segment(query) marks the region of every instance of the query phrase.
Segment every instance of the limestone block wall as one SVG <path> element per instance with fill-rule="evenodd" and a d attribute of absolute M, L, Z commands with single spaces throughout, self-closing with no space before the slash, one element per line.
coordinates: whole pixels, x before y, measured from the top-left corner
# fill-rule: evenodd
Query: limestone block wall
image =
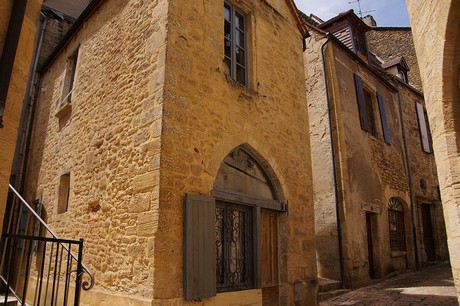
<path fill-rule="evenodd" d="M 400 28 L 396 27 L 392 28 L 382 27 L 376 27 L 366 33 L 369 49 L 386 62 L 401 56 L 403 55 L 409 67 L 408 75 L 409 83 L 419 90 L 422 90 L 422 86 L 417 58 L 413 41 L 412 33 L 410 28 Z"/>
<path fill-rule="evenodd" d="M 437 1 L 423 2 L 408 0 L 407 4 L 413 32 L 415 46 L 421 74 L 422 81 L 433 138 L 433 143 L 438 173 L 448 240 L 450 259 L 454 278 L 458 292 L 460 292 L 460 223 L 459 212 L 460 208 L 458 204 L 460 200 L 460 162 L 458 153 L 460 140 L 459 134 L 460 130 L 458 99 L 460 91 L 458 84 L 458 73 L 460 69 L 458 28 L 460 7 L 457 1 Z"/>
<path fill-rule="evenodd" d="M 340 269 L 339 242 L 337 227 L 336 200 L 335 196 L 332 157 L 332 149 L 328 113 L 328 109 L 326 93 L 326 87 L 324 79 L 324 71 L 321 53 L 321 46 L 326 42 L 326 38 L 312 29 L 311 37 L 307 38 L 307 48 L 304 53 L 306 92 L 308 104 L 309 123 L 311 147 L 313 183 L 313 193 L 315 209 L 315 233 L 317 244 L 317 256 L 318 276 L 337 280 L 341 280 Z"/>
<path fill-rule="evenodd" d="M 340 194 L 344 254 L 345 286 L 356 287 L 368 284 L 370 260 L 368 249 L 368 236 L 366 226 L 366 213 L 370 213 L 373 250 L 374 268 L 375 277 L 381 277 L 396 270 L 404 271 L 405 267 L 401 267 L 400 258 L 391 256 L 388 228 L 388 202 L 390 198 L 397 197 L 407 204 L 410 203 L 404 157 L 404 153 L 396 92 L 378 78 L 366 68 L 360 64 L 343 49 L 331 42 L 326 49 L 327 73 L 331 81 L 328 89 L 333 109 L 335 135 L 340 164 L 338 179 Z M 353 73 L 358 73 L 367 87 L 373 92 L 379 92 L 384 98 L 388 125 L 391 136 L 391 145 L 387 145 L 383 140 L 382 126 L 377 103 L 374 104 L 374 115 L 377 134 L 373 136 L 361 129 L 360 125 Z M 412 235 L 409 230 L 410 214 L 405 215 L 407 242 Z M 409 263 L 414 261 L 413 256 L 414 250 L 408 244 L 407 256 Z"/>
<path fill-rule="evenodd" d="M 96 286 L 89 292 L 82 292 L 83 304 L 119 303 L 124 305 L 149 303 L 153 296 L 154 285 L 153 281 L 155 233 L 158 227 L 160 148 L 161 125 L 165 61 L 167 10 L 167 1 L 135 1 L 107 0 L 85 21 L 80 29 L 47 70 L 43 72 L 29 163 L 26 199 L 31 200 L 42 197 L 44 205 L 46 220 L 61 237 L 72 239 L 85 238 L 84 263 L 95 272 Z M 70 111 L 58 114 L 57 103 L 61 100 L 67 59 L 78 48 L 78 57 Z M 68 208 L 64 213 L 57 213 L 60 176 L 70 172 L 70 192 Z"/>
<path fill-rule="evenodd" d="M 415 91 L 400 81 L 398 85 L 403 113 L 404 126 L 412 180 L 412 185 L 413 199 L 415 207 L 415 222 L 417 230 L 417 242 L 419 251 L 418 255 L 420 264 L 425 264 L 428 260 L 425 250 L 423 235 L 423 226 L 420 205 L 425 204 L 431 205 L 431 210 L 434 236 L 437 256 L 439 260 L 444 260 L 448 259 L 447 239 L 446 234 L 444 218 L 442 208 L 442 204 L 439 191 L 439 185 L 436 166 L 435 157 L 433 153 L 427 153 L 423 151 L 421 141 L 420 130 L 416 110 L 416 102 L 420 103 L 425 106 L 425 102 L 422 94 Z"/>
<path fill-rule="evenodd" d="M 245 143 L 270 166 L 278 180 L 283 197 L 289 204 L 289 213 L 280 214 L 279 236 L 280 246 L 280 305 L 316 305 L 316 268 L 311 169 L 304 70 L 302 64 L 302 42 L 300 33 L 287 5 L 282 0 L 271 6 L 272 1 L 257 1 L 241 0 L 234 3 L 248 16 L 248 46 L 249 88 L 242 86 L 225 74 L 223 58 L 223 3 L 218 1 L 192 2 L 170 0 L 163 117 L 159 216 L 160 222 L 155 241 L 155 279 L 162 279 L 155 283 L 155 299 L 168 299 L 181 304 L 183 293 L 182 253 L 183 207 L 184 195 L 188 193 L 210 195 L 221 162 L 232 149 Z M 250 296 L 256 305 L 261 303 L 260 290 L 239 291 L 238 297 Z M 232 293 L 217 295 L 215 299 L 204 300 L 204 304 L 220 303 Z"/>
<path fill-rule="evenodd" d="M 3 121 L 4 127 L 0 129 L 0 222 L 3 223 L 3 218 L 5 210 L 9 182 L 20 118 L 25 93 L 34 49 L 35 38 L 42 0 L 34 0 L 28 1 L 22 27 L 11 78 L 4 112 Z M 0 54 L 3 49 L 12 7 L 14 1 L 8 0 L 0 2 Z"/>

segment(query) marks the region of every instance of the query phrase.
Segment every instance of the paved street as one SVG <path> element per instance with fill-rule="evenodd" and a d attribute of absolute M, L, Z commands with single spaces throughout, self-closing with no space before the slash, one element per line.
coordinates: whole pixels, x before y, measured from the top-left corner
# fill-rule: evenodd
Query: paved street
<path fill-rule="evenodd" d="M 420 305 L 438 306 L 436 305 L 454 306 L 459 305 L 457 301 L 456 293 L 450 267 L 446 262 L 438 265 L 427 267 L 420 271 L 412 272 L 382 281 L 376 283 L 366 287 L 355 290 L 343 295 L 321 302 L 320 306 L 354 305 L 379 306 L 395 305 L 399 306 Z"/>

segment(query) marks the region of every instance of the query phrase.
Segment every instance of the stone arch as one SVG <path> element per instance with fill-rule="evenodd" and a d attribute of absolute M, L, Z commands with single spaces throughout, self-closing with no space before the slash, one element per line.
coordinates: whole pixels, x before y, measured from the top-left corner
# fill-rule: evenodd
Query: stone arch
<path fill-rule="evenodd" d="M 387 206 L 388 224 L 389 233 L 390 237 L 390 247 L 392 251 L 407 251 L 408 239 L 408 234 L 410 227 L 408 227 L 409 223 L 410 211 L 405 201 L 398 197 L 393 197 L 388 200 Z"/>
<path fill-rule="evenodd" d="M 452 145 L 456 146 L 457 152 L 460 152 L 460 120 L 456 119 L 460 117 L 460 103 L 458 100 L 460 93 L 460 85 L 459 81 L 460 75 L 460 31 L 457 30 L 460 28 L 460 2 L 456 1 L 450 1 L 450 5 L 445 32 L 445 36 L 443 53 L 442 80 L 443 87 L 442 91 L 443 97 L 443 111 L 445 118 L 445 124 L 444 128 L 446 132 L 454 132 L 455 137 L 455 141 Z"/>
<path fill-rule="evenodd" d="M 255 150 L 249 144 L 242 144 L 231 150 L 221 162 L 212 190 L 222 190 L 260 197 L 281 202 L 284 198 L 280 183 L 274 171 L 267 161 Z M 241 180 L 234 180 L 237 176 Z"/>

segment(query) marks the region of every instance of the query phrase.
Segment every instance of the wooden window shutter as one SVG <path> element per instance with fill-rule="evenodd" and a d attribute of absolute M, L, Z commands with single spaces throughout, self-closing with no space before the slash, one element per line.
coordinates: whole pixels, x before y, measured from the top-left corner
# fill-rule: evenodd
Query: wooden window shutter
<path fill-rule="evenodd" d="M 184 222 L 184 294 L 186 300 L 195 300 L 201 298 L 216 296 L 216 269 L 214 228 L 215 226 L 215 198 L 196 195 L 186 195 L 185 199 Z"/>
<path fill-rule="evenodd" d="M 388 144 L 391 144 L 391 140 L 390 131 L 388 125 L 385 108 L 384 100 L 382 96 L 378 91 L 377 93 L 377 99 L 379 107 L 380 115 L 382 126 L 383 133 L 385 142 Z"/>
<path fill-rule="evenodd" d="M 416 108 L 419 127 L 421 138 L 422 147 L 423 151 L 428 152 L 426 153 L 431 153 L 430 145 L 429 134 L 428 128 L 426 123 L 427 123 L 425 116 L 424 109 L 422 104 L 418 102 L 416 102 Z"/>
<path fill-rule="evenodd" d="M 368 118 L 366 105 L 363 86 L 361 78 L 356 74 L 354 74 L 354 78 L 356 90 L 358 104 L 358 108 L 361 127 L 364 130 L 370 133 L 371 133 L 371 127 Z"/>

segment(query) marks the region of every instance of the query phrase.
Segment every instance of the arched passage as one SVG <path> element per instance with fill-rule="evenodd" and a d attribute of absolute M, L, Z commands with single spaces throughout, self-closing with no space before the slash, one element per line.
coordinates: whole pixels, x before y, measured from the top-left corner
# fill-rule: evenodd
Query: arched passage
<path fill-rule="evenodd" d="M 188 300 L 213 296 L 217 293 L 261 288 L 263 305 L 278 305 L 279 301 L 280 257 L 279 234 L 279 215 L 287 209 L 286 205 L 280 201 L 280 193 L 275 183 L 276 179 L 267 165 L 260 160 L 248 146 L 239 146 L 230 152 L 221 162 L 210 196 L 187 195 L 185 199 L 184 253 L 185 295 Z"/>
<path fill-rule="evenodd" d="M 279 195 L 273 179 L 265 165 L 246 147 L 240 146 L 230 152 L 221 163 L 216 179 L 212 193 L 216 200 L 216 222 L 215 226 L 216 238 L 216 284 L 218 292 L 232 291 L 256 288 L 262 288 L 263 299 L 265 304 L 278 304 L 279 294 L 279 265 L 278 216 L 279 212 L 285 210 L 285 206 L 279 201 Z"/>

